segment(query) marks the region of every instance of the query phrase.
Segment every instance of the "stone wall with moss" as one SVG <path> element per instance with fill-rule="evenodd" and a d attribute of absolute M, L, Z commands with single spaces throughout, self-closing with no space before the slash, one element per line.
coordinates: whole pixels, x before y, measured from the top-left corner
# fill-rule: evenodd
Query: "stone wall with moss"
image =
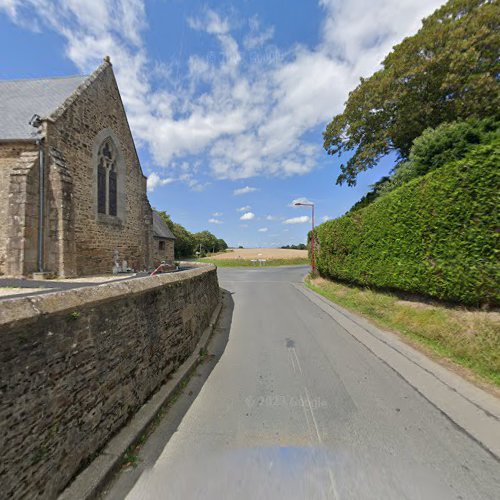
<path fill-rule="evenodd" d="M 0 483 L 2 487 L 2 497 L 16 499 L 35 498 L 54 499 L 61 492 L 72 478 L 109 439 L 193 351 L 219 302 L 219 289 L 215 266 L 205 266 L 187 271 L 137 279 L 34 297 L 1 301 L 0 311 L 0 448 L 3 457 L 0 463 Z"/>

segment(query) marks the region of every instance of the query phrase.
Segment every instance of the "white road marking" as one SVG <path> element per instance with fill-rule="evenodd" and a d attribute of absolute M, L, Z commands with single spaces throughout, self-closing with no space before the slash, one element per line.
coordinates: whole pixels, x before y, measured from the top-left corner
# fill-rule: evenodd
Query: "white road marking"
<path fill-rule="evenodd" d="M 314 440 L 313 437 L 313 433 L 309 418 L 307 412 L 305 402 L 301 393 L 300 397 L 301 403 L 304 413 L 307 424 L 307 426 L 309 434 L 309 439 L 311 443 L 312 444 Z"/>
<path fill-rule="evenodd" d="M 303 375 L 302 367 L 301 367 L 299 359 L 297 355 L 297 353 L 295 347 L 293 347 L 291 348 L 297 362 L 301 375 Z"/>
<path fill-rule="evenodd" d="M 317 421 L 315 416 L 313 407 L 311 403 L 311 399 L 307 387 L 304 382 L 304 389 L 306 396 L 307 401 L 310 414 L 312 418 L 317 439 L 319 444 L 323 446 L 323 442 Z M 336 484 L 331 467 L 327 464 L 327 468 L 330 481 L 331 490 L 334 498 L 338 499 L 339 497 L 336 486 Z M 287 348 L 292 352 L 294 356 L 301 375 L 303 376 L 303 372 L 295 347 Z M 308 420 L 306 409 L 301 395 L 301 400 L 304 411 L 306 416 L 306 420 L 308 425 L 308 429 L 311 433 L 309 418 Z M 326 457 L 325 453 L 325 463 L 328 463 Z"/>
<path fill-rule="evenodd" d="M 296 373 L 296 369 L 293 357 L 291 350 L 291 348 L 288 348 L 288 352 L 290 363 L 291 361 L 292 368 L 294 373 Z"/>

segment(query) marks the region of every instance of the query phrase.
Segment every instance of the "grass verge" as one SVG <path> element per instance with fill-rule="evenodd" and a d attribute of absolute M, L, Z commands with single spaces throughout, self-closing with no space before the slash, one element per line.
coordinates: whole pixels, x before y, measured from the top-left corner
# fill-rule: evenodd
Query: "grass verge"
<path fill-rule="evenodd" d="M 245 259 L 219 259 L 203 258 L 198 260 L 201 262 L 215 264 L 219 267 L 259 267 L 259 264 L 254 263 L 249 260 Z M 310 261 L 306 258 L 295 258 L 293 259 L 268 259 L 262 267 L 277 267 L 281 266 L 302 265 L 308 265 Z"/>
<path fill-rule="evenodd" d="M 308 277 L 305 282 L 309 288 L 330 300 L 356 313 L 360 313 L 378 326 L 394 331 L 409 339 L 415 347 L 424 346 L 425 351 L 465 367 L 481 379 L 500 387 L 500 313 L 471 310 L 460 307 L 451 307 L 440 304 L 403 300 L 395 294 L 341 284 L 321 278 L 312 279 Z"/>

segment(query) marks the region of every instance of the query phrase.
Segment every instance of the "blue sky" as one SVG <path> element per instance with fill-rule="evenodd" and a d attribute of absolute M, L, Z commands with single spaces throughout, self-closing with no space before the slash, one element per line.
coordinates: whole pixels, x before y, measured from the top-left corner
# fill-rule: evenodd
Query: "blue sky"
<path fill-rule="evenodd" d="M 303 242 L 310 226 L 310 210 L 291 206 L 293 200 L 306 199 L 315 202 L 317 221 L 340 216 L 368 190 L 371 184 L 390 171 L 394 159 L 386 158 L 376 168 L 359 176 L 357 187 L 335 186 L 341 160 L 327 156 L 322 147 L 322 132 L 327 122 L 342 109 L 342 105 L 361 77 L 372 75 L 392 46 L 418 30 L 421 20 L 444 2 L 437 0 L 277 0 L 207 1 L 185 0 L 0 0 L 0 79 L 47 77 L 90 73 L 110 54 L 149 187 L 150 204 L 171 214 L 172 218 L 194 232 L 208 228 L 231 245 L 268 246 Z"/>

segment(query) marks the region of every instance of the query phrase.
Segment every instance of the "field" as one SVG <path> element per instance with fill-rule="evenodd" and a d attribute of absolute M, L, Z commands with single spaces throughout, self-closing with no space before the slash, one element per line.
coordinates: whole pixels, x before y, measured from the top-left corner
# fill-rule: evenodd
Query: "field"
<path fill-rule="evenodd" d="M 273 248 L 255 248 L 253 249 L 239 249 L 229 250 L 226 252 L 213 255 L 209 258 L 216 260 L 241 259 L 249 260 L 256 259 L 265 259 L 269 260 L 278 259 L 298 259 L 296 258 L 308 259 L 307 250 L 296 250 Z"/>
<path fill-rule="evenodd" d="M 229 250 L 223 253 L 216 254 L 206 258 L 200 259 L 200 261 L 213 263 L 221 267 L 244 267 L 258 265 L 258 263 L 252 262 L 252 260 L 265 260 L 266 262 L 261 264 L 267 266 L 296 265 L 307 265 L 309 262 L 307 254 L 307 250 L 298 250 L 271 248 L 256 248 L 252 249 L 235 249 Z"/>

